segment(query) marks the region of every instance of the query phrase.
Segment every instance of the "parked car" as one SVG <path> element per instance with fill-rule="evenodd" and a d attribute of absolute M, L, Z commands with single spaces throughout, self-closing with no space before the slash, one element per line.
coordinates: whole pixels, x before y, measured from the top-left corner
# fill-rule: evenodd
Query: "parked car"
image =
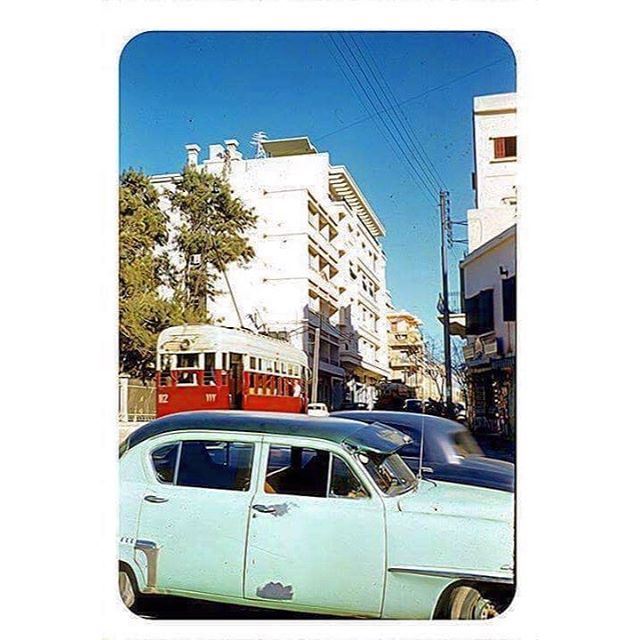
<path fill-rule="evenodd" d="M 166 594 L 229 603 L 341 616 L 396 618 L 487 618 L 507 607 L 513 593 L 514 508 L 512 494 L 456 484 L 419 480 L 396 452 L 410 439 L 397 430 L 381 424 L 368 425 L 355 420 L 287 414 L 222 411 L 202 411 L 169 415 L 140 427 L 126 438 L 120 449 L 120 503 L 119 582 L 123 602 L 134 609 L 140 594 Z"/>
<path fill-rule="evenodd" d="M 325 403 L 313 403 L 308 405 L 307 410 L 307 415 L 312 416 L 321 417 L 325 417 L 329 415 L 329 411 Z"/>
<path fill-rule="evenodd" d="M 424 413 L 424 401 L 420 399 L 413 399 L 408 399 L 404 401 L 403 407 L 403 411 L 414 413 Z"/>
<path fill-rule="evenodd" d="M 431 479 L 514 492 L 514 484 L 515 468 L 513 463 L 486 457 L 470 432 L 459 422 L 434 416 L 402 412 L 366 411 L 340 411 L 330 415 L 370 423 L 383 423 L 398 430 L 411 437 L 412 442 L 399 449 L 399 453 L 414 473 L 420 474 L 420 443 L 423 438 L 422 453 L 422 477 Z"/>

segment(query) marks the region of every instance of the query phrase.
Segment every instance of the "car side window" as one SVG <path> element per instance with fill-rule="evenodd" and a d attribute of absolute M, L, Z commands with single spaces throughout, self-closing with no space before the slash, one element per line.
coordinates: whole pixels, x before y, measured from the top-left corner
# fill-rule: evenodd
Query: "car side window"
<path fill-rule="evenodd" d="M 159 447 L 151 453 L 151 458 L 157 481 L 164 483 L 172 484 L 174 480 L 177 457 L 179 446 L 178 442 Z"/>
<path fill-rule="evenodd" d="M 319 497 L 326 497 L 328 486 L 329 460 L 330 456 L 328 452 L 305 447 L 277 446 L 271 445 L 269 449 L 269 456 L 264 489 L 266 493 Z"/>
<path fill-rule="evenodd" d="M 177 485 L 181 486 L 238 491 L 248 491 L 250 487 L 250 482 L 254 451 L 253 443 L 214 441 L 183 441 L 180 453 L 179 466 L 177 478 Z"/>
<path fill-rule="evenodd" d="M 348 466 L 344 460 L 332 454 L 330 491 L 329 495 L 332 497 L 357 498 L 368 497 L 369 494 Z"/>

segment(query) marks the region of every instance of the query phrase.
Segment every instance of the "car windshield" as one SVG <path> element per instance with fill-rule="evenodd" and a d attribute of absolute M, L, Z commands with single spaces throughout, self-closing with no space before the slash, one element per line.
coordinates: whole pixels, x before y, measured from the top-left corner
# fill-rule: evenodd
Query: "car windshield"
<path fill-rule="evenodd" d="M 407 492 L 416 486 L 417 481 L 416 477 L 400 456 L 396 453 L 389 455 L 376 454 L 372 452 L 358 454 L 359 459 L 364 465 L 368 473 L 380 489 L 389 496 L 398 495 Z"/>
<path fill-rule="evenodd" d="M 484 453 L 472 435 L 467 430 L 461 430 L 452 434 L 453 446 L 456 455 L 462 458 L 473 456 L 482 456 Z"/>

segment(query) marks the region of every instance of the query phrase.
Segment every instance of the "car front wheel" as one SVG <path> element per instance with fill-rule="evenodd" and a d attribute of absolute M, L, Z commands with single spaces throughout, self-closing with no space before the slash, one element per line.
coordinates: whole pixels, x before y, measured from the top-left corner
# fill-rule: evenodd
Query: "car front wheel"
<path fill-rule="evenodd" d="M 119 588 L 120 596 L 123 602 L 128 609 L 133 609 L 137 600 L 137 589 L 133 579 L 129 574 L 129 572 L 120 566 L 118 579 L 119 583 Z"/>
<path fill-rule="evenodd" d="M 447 610 L 447 618 L 455 620 L 479 620 L 492 618 L 496 616 L 497 612 L 493 603 L 484 597 L 477 589 L 467 586 L 461 586 L 456 588 L 452 591 L 448 603 Z"/>

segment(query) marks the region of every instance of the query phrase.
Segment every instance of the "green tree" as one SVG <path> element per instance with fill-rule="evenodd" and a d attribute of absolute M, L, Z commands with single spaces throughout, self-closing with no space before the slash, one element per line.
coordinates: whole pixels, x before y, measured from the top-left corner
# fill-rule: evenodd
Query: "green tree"
<path fill-rule="evenodd" d="M 162 297 L 159 292 L 161 285 L 170 283 L 170 265 L 164 249 L 168 242 L 168 217 L 160 208 L 158 194 L 147 176 L 137 170 L 129 169 L 120 176 L 119 205 L 119 326 L 120 371 L 146 381 L 153 376 L 155 365 L 156 342 L 159 331 L 182 320 L 178 301 Z"/>
<path fill-rule="evenodd" d="M 255 226 L 256 216 L 234 195 L 226 178 L 218 176 L 186 166 L 181 175 L 175 182 L 175 190 L 167 194 L 172 207 L 181 217 L 174 244 L 181 259 L 181 279 L 176 295 L 184 302 L 186 319 L 191 322 L 210 322 L 206 307 L 207 299 L 216 295 L 215 283 L 228 264 L 248 262 L 255 254 L 246 237 L 246 233 Z"/>

